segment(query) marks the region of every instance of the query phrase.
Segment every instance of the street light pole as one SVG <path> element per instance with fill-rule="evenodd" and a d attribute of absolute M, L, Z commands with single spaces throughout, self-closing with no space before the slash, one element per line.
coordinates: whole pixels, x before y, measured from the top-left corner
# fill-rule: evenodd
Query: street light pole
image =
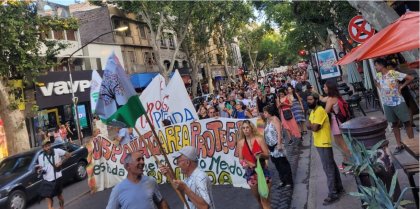
<path fill-rule="evenodd" d="M 75 96 L 75 91 L 73 88 L 73 82 L 72 73 L 70 65 L 70 60 L 75 53 L 76 53 L 85 47 L 99 38 L 105 35 L 115 32 L 121 32 L 126 30 L 129 28 L 126 26 L 124 26 L 105 33 L 101 34 L 85 44 L 80 47 L 67 57 L 63 58 L 61 61 L 62 64 L 65 60 L 67 62 L 67 66 L 69 74 L 70 85 L 70 89 L 72 97 L 72 102 L 75 113 L 74 118 L 76 121 L 76 128 L 78 140 L 79 140 L 82 145 L 82 136 L 80 126 L 79 113 L 77 107 L 78 99 L 79 98 Z"/>

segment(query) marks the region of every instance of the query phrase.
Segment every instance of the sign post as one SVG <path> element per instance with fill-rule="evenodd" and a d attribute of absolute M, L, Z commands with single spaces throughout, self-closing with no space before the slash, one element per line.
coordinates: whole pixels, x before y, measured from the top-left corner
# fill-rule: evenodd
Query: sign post
<path fill-rule="evenodd" d="M 348 32 L 350 37 L 355 41 L 359 43 L 363 43 L 364 42 L 374 35 L 375 31 L 367 21 L 360 15 L 353 17 L 350 21 L 348 27 Z"/>

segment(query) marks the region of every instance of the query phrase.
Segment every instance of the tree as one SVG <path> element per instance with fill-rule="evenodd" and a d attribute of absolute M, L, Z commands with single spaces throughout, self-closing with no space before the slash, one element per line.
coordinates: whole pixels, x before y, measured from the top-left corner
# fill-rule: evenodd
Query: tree
<path fill-rule="evenodd" d="M 243 28 L 239 35 L 240 45 L 243 50 L 240 51 L 245 51 L 248 56 L 248 60 L 251 65 L 252 70 L 256 70 L 255 57 L 259 56 L 258 55 L 259 44 L 262 39 L 266 33 L 268 31 L 272 29 L 267 26 L 268 25 L 259 25 L 255 23 L 253 23 Z M 252 56 L 253 52 L 256 55 Z"/>
<path fill-rule="evenodd" d="M 219 49 L 223 56 L 224 62 L 224 68 L 226 76 L 230 77 L 228 70 L 228 54 L 233 54 L 227 51 L 232 51 L 229 43 L 233 42 L 235 37 L 239 35 L 238 31 L 245 26 L 248 22 L 253 16 L 251 4 L 246 2 L 234 1 L 230 1 L 221 3 L 221 9 L 216 17 L 215 33 L 214 35 L 220 38 L 221 41 Z"/>
<path fill-rule="evenodd" d="M 0 46 L 0 73 L 1 77 L 0 82 L 0 115 L 4 123 L 5 131 L 8 141 L 7 145 L 10 154 L 21 152 L 29 148 L 29 137 L 27 131 L 23 112 L 17 109 L 14 97 L 9 94 L 13 92 L 13 88 L 8 84 L 10 80 L 17 79 L 21 79 L 27 84 L 33 82 L 37 75 L 56 65 L 55 55 L 67 45 L 46 38 L 45 34 L 51 30 L 72 30 L 77 29 L 77 22 L 74 18 L 62 19 L 55 17 L 43 16 L 39 16 L 37 10 L 37 3 L 28 1 L 4 1 L 0 6 Z"/>
<path fill-rule="evenodd" d="M 350 50 L 353 46 L 348 42 L 346 28 L 350 19 L 357 14 L 356 10 L 350 6 L 349 2 L 331 1 L 318 1 L 314 2 L 294 1 L 292 2 L 258 2 L 254 3 L 257 9 L 264 11 L 268 20 L 277 24 L 280 28 L 280 33 L 286 36 L 285 40 L 288 44 L 289 50 L 297 52 L 297 51 L 305 48 L 310 49 L 321 46 L 325 47 L 329 47 L 330 43 L 329 35 L 327 31 L 328 29 L 334 33 L 343 43 L 346 50 Z"/>

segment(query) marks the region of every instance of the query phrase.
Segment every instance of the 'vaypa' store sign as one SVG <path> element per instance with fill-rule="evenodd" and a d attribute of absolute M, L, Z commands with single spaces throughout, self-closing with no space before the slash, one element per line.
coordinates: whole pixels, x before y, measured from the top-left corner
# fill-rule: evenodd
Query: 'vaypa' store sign
<path fill-rule="evenodd" d="M 69 72 L 49 72 L 48 74 L 37 77 L 37 81 L 35 86 L 36 94 L 36 98 L 37 104 L 41 109 L 51 107 L 64 105 L 68 104 L 72 104 L 72 98 L 71 85 L 69 76 Z M 90 83 L 92 74 L 92 70 L 87 70 L 83 71 L 76 71 L 72 72 L 73 86 L 73 90 L 75 94 L 75 97 L 78 97 L 78 102 L 84 102 L 90 100 Z M 97 71 L 101 74 L 102 74 L 102 71 Z"/>

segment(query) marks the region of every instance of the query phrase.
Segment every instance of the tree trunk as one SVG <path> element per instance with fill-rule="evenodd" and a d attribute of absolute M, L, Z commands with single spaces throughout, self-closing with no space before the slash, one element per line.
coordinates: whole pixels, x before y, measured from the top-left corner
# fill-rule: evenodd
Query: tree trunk
<path fill-rule="evenodd" d="M 226 42 L 224 37 L 222 36 L 223 53 L 224 64 L 224 68 L 225 74 L 227 78 L 230 78 L 230 75 L 228 71 L 227 55 L 227 47 Z"/>
<path fill-rule="evenodd" d="M 363 17 L 378 31 L 382 30 L 384 28 L 392 23 L 399 18 L 398 14 L 384 1 L 352 1 L 348 0 L 349 4 L 353 7 L 361 12 Z M 406 52 L 401 53 L 404 57 L 407 62 L 411 62 L 416 61 L 416 59 L 419 55 L 417 49 L 412 51 Z"/>
<path fill-rule="evenodd" d="M 198 68 L 197 64 L 194 63 L 193 67 L 192 65 L 192 94 L 194 99 L 197 95 L 198 78 L 197 71 L 198 73 Z"/>
<path fill-rule="evenodd" d="M 213 80 L 210 67 L 208 54 L 207 52 L 205 56 L 206 64 L 206 71 L 205 71 L 207 76 L 207 80 L 209 89 L 209 93 L 213 93 L 214 89 L 213 82 Z"/>
<path fill-rule="evenodd" d="M 9 156 L 18 153 L 22 152 L 29 149 L 30 147 L 28 134 L 25 122 L 25 118 L 23 112 L 19 110 L 11 110 L 8 108 L 10 104 L 9 101 L 8 87 L 5 85 L 4 80 L 0 80 L 0 116 L 3 121 L 7 142 L 7 147 Z"/>

